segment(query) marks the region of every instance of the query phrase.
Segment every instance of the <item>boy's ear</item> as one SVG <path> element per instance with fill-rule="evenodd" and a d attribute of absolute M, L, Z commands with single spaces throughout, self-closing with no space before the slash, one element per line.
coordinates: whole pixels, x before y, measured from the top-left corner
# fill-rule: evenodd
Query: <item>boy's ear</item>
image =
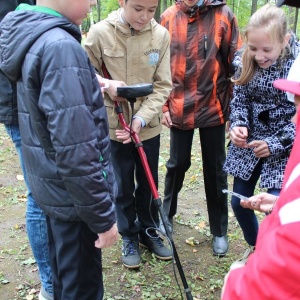
<path fill-rule="evenodd" d="M 118 3 L 119 1 L 119 6 L 122 7 L 123 7 L 124 3 L 124 0 L 119 0 Z"/>

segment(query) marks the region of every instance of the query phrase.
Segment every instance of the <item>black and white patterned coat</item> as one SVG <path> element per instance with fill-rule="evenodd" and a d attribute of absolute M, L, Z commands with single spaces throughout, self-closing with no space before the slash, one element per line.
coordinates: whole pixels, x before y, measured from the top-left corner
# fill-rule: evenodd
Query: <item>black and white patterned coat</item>
<path fill-rule="evenodd" d="M 248 148 L 241 148 L 230 143 L 224 169 L 228 173 L 244 180 L 248 180 L 260 159 L 262 160 L 262 166 L 260 184 L 260 188 L 275 188 L 280 189 L 282 186 L 284 171 L 293 144 L 295 133 L 295 125 L 291 123 L 291 119 L 295 113 L 295 105 L 287 99 L 286 93 L 273 87 L 273 81 L 280 78 L 286 78 L 290 68 L 294 60 L 293 55 L 291 55 L 284 59 L 280 59 L 267 69 L 258 68 L 252 80 L 248 83 L 244 85 L 235 85 L 234 88 L 233 98 L 230 104 L 230 129 L 237 126 L 244 126 L 248 128 L 248 143 L 254 140 L 264 140 L 268 145 L 271 155 L 266 158 L 256 158 L 252 149 Z M 237 72 L 240 72 L 241 66 L 241 59 L 240 54 L 236 58 L 236 63 L 238 67 Z"/>

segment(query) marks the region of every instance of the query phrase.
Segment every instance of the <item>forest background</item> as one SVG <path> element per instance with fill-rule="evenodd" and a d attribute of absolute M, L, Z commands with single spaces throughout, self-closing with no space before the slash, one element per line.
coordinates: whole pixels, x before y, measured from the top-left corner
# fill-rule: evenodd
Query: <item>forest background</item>
<path fill-rule="evenodd" d="M 258 9 L 262 6 L 268 3 L 275 4 L 277 0 L 250 0 L 252 1 L 244 0 L 227 0 L 227 4 L 232 10 L 236 16 L 238 21 L 239 28 L 243 31 L 248 22 L 251 15 Z M 85 19 L 82 25 L 82 29 L 83 33 L 88 32 L 90 26 L 95 23 L 106 18 L 108 14 L 119 7 L 118 0 L 97 0 L 97 6 L 93 8 L 93 10 L 89 17 L 90 18 Z M 288 17 L 288 27 L 299 37 L 300 28 L 299 19 L 299 10 L 295 8 L 287 6 L 282 6 L 282 8 L 285 12 Z M 174 4 L 176 2 L 173 0 L 160 0 L 159 5 L 155 14 L 155 18 L 158 22 L 162 12 L 167 8 Z"/>
<path fill-rule="evenodd" d="M 227 255 L 223 258 L 213 256 L 211 252 L 212 239 L 209 228 L 203 179 L 201 151 L 199 152 L 199 139 L 195 138 L 193 143 L 192 156 L 192 164 L 186 175 L 183 188 L 179 196 L 178 212 L 174 221 L 174 240 L 186 278 L 194 300 L 219 300 L 223 283 L 224 277 L 232 263 L 242 256 L 247 246 L 239 226 L 229 204 L 229 224 L 228 233 L 230 249 Z M 37 267 L 28 242 L 25 223 L 26 195 L 26 190 L 16 151 L 2 124 L 0 124 L 0 300 L 37 300 L 40 287 Z M 121 240 L 115 246 L 103 251 L 103 265 L 105 292 L 104 300 L 183 300 L 185 296 L 181 280 L 175 264 L 171 261 L 163 262 L 158 260 L 146 250 L 142 250 L 142 266 L 137 270 L 129 270 L 123 266 L 120 258 Z M 259 8 L 268 2 L 275 5 L 275 0 L 226 0 L 237 17 L 239 26 L 242 32 L 252 14 Z M 118 0 L 100 0 L 82 26 L 83 33 L 88 32 L 90 25 L 103 19 L 112 11 L 118 8 Z M 163 195 L 164 185 L 165 167 L 169 154 L 169 131 L 164 127 L 161 137 L 161 150 L 159 160 L 159 194 Z M 288 17 L 289 28 L 299 35 L 298 10 L 286 6 L 282 7 Z M 161 0 L 155 17 L 158 22 L 160 14 L 168 7 L 174 4 L 174 0 Z M 228 179 L 229 189 L 232 189 L 232 179 L 229 175 Z M 264 218 L 264 214 L 256 213 L 261 222 Z"/>

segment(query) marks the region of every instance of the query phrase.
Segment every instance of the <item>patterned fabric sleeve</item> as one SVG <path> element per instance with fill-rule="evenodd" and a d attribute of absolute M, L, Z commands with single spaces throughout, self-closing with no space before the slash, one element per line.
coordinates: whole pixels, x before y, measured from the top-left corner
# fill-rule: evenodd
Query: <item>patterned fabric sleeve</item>
<path fill-rule="evenodd" d="M 295 134 L 295 124 L 291 123 L 287 123 L 284 127 L 277 131 L 278 132 L 274 135 L 266 138 L 265 141 L 268 145 L 269 150 L 271 154 L 271 155 L 278 156 L 284 153 L 286 153 L 290 151 L 293 145 Z"/>
<path fill-rule="evenodd" d="M 234 88 L 234 93 L 233 98 L 230 104 L 230 131 L 233 127 L 242 126 L 250 128 L 249 127 L 249 116 L 251 108 L 250 107 L 249 99 L 250 99 L 244 86 L 239 85 L 235 85 Z"/>

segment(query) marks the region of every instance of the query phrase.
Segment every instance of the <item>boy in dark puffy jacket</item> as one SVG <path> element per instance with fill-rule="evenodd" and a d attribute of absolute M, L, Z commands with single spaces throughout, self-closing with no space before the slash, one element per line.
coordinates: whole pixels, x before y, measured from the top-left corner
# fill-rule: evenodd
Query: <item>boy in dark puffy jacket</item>
<path fill-rule="evenodd" d="M 106 113 L 99 85 L 93 68 L 81 45 L 81 34 L 78 27 L 96 1 L 92 0 L 39 0 L 36 7 L 25 4 L 20 5 L 15 12 L 9 13 L 1 23 L 0 34 L 0 70 L 13 82 L 17 82 L 19 123 L 21 132 L 23 156 L 29 182 L 34 198 L 46 214 L 50 259 L 53 276 L 53 299 L 103 299 L 103 290 L 101 255 L 101 248 L 111 246 L 117 239 L 117 232 L 114 201 L 116 193 L 116 185 L 112 166 L 110 160 L 110 146 Z"/>
<path fill-rule="evenodd" d="M 39 300 L 52 300 L 52 279 L 51 268 L 49 259 L 47 233 L 46 217 L 45 214 L 38 205 L 33 197 L 27 178 L 26 170 L 23 162 L 23 158 L 19 125 L 18 120 L 17 99 L 16 84 L 10 81 L 5 74 L 0 71 L 0 123 L 3 123 L 6 131 L 13 142 L 18 155 L 25 182 L 27 188 L 26 217 L 26 230 L 29 242 L 38 268 L 41 285 L 39 293 Z M 8 1 L 4 0 L 0 0 L 0 23 L 6 14 L 16 9 L 19 4 L 24 3 L 33 5 L 37 2 L 33 0 L 12 0 Z"/>

